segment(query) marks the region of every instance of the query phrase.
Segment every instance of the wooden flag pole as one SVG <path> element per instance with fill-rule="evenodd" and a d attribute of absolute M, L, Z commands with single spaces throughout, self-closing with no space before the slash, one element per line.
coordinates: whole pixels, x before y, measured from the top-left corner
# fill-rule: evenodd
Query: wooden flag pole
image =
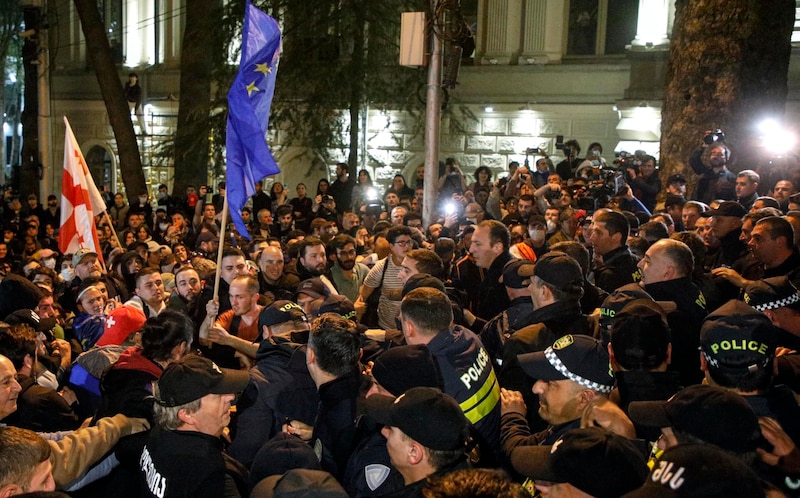
<path fill-rule="evenodd" d="M 219 239 L 217 260 L 216 265 L 217 267 L 215 275 L 213 298 L 216 302 L 218 298 L 220 277 L 221 272 L 220 271 L 222 263 L 222 257 L 225 238 L 225 233 L 227 221 L 228 209 L 228 198 L 227 193 L 223 198 L 223 209 L 222 213 L 220 234 Z"/>

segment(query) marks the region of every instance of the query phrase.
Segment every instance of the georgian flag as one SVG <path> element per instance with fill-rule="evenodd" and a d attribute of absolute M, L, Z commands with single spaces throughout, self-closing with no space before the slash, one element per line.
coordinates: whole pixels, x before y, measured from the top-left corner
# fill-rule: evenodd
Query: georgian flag
<path fill-rule="evenodd" d="M 105 202 L 96 187 L 86 164 L 84 157 L 76 140 L 68 120 L 64 117 L 66 128 L 64 161 L 62 183 L 61 218 L 61 226 L 59 236 L 59 248 L 63 254 L 73 254 L 82 248 L 87 248 L 97 253 L 102 262 L 102 258 L 94 218 L 106 210 Z"/>

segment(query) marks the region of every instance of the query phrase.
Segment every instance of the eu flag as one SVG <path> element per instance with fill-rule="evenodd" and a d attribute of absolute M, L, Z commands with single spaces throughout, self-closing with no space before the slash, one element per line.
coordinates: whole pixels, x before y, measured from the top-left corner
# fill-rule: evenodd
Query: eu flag
<path fill-rule="evenodd" d="M 226 190 L 232 221 L 241 235 L 248 238 L 248 232 L 241 216 L 241 210 L 250 196 L 254 194 L 256 181 L 280 171 L 266 140 L 271 105 L 273 97 L 281 39 L 280 28 L 274 19 L 247 2 L 244 21 L 241 59 L 238 73 L 228 94 L 229 111 L 227 121 L 226 146 Z"/>

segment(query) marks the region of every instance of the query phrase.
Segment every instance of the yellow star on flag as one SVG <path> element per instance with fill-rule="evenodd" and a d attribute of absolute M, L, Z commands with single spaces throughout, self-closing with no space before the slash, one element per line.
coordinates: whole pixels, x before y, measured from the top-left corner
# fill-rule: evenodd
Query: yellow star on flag
<path fill-rule="evenodd" d="M 246 86 L 249 98 L 255 92 L 259 92 L 259 88 L 256 86 L 255 81 Z"/>
<path fill-rule="evenodd" d="M 264 63 L 256 64 L 256 67 L 255 72 L 260 72 L 264 74 L 265 76 L 270 73 L 271 73 L 271 69 L 266 62 Z"/>

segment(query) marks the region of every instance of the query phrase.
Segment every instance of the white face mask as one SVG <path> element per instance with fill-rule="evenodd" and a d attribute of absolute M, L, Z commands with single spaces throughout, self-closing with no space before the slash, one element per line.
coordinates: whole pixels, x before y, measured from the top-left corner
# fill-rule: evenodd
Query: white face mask
<path fill-rule="evenodd" d="M 167 223 L 160 223 L 159 225 L 159 229 L 162 231 L 166 231 L 169 226 L 169 224 Z"/>
<path fill-rule="evenodd" d="M 43 260 L 43 266 L 52 270 L 54 270 L 56 265 L 56 260 L 53 258 L 48 258 Z"/>
<path fill-rule="evenodd" d="M 167 197 L 167 193 L 165 192 L 160 192 L 160 190 L 157 194 L 157 198 L 160 200 L 161 200 Z"/>
<path fill-rule="evenodd" d="M 545 231 L 538 229 L 534 229 L 528 231 L 530 238 L 533 242 L 537 244 L 541 244 L 545 239 Z"/>
<path fill-rule="evenodd" d="M 40 374 L 36 381 L 38 385 L 52 389 L 57 391 L 59 388 L 58 381 L 55 375 L 50 370 L 46 370 Z"/>
<path fill-rule="evenodd" d="M 547 233 L 553 233 L 557 228 L 557 223 L 551 220 L 547 220 L 546 223 L 547 229 Z"/>
<path fill-rule="evenodd" d="M 65 282 L 70 282 L 74 277 L 74 270 L 70 267 L 62 269 L 61 273 L 60 273 Z"/>

